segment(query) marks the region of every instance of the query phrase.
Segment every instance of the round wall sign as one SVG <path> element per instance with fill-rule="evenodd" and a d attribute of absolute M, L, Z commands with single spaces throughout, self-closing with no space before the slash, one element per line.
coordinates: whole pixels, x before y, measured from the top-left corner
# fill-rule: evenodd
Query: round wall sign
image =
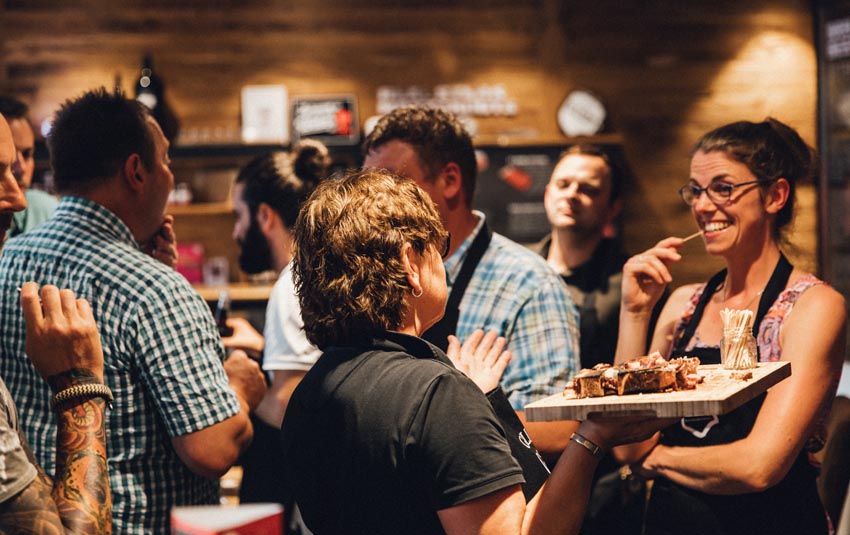
<path fill-rule="evenodd" d="M 557 118 L 560 129 L 567 136 L 587 136 L 599 133 L 605 121 L 606 111 L 602 103 L 589 92 L 582 90 L 575 90 L 567 96 L 558 111 Z"/>

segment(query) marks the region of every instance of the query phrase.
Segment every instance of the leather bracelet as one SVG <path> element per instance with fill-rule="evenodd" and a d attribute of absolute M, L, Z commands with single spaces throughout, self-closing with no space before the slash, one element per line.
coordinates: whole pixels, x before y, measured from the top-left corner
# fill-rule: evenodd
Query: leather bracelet
<path fill-rule="evenodd" d="M 600 458 L 605 454 L 605 451 L 598 445 L 577 432 L 575 432 L 570 436 L 570 441 L 574 442 L 586 449 L 589 453 L 595 457 Z"/>
<path fill-rule="evenodd" d="M 50 402 L 50 406 L 51 410 L 55 410 L 57 406 L 70 400 L 80 398 L 102 397 L 106 400 L 107 408 L 112 410 L 112 403 L 114 399 L 112 392 L 105 384 L 98 383 L 96 384 L 78 384 L 62 390 L 54 395 Z"/>

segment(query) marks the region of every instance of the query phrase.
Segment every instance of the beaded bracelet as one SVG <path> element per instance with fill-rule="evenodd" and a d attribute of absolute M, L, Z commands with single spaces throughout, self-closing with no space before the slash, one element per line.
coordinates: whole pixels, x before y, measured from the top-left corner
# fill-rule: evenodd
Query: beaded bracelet
<path fill-rule="evenodd" d="M 96 384 L 79 384 L 62 390 L 54 395 L 50 402 L 51 410 L 55 410 L 57 406 L 69 400 L 84 397 L 102 397 L 106 400 L 107 408 L 111 410 L 114 398 L 111 390 L 104 384 L 98 383 Z"/>
<path fill-rule="evenodd" d="M 600 458 L 605 454 L 604 450 L 599 446 L 593 442 L 577 432 L 575 432 L 571 435 L 570 440 L 580 445 L 585 448 L 589 453 L 595 457 Z"/>

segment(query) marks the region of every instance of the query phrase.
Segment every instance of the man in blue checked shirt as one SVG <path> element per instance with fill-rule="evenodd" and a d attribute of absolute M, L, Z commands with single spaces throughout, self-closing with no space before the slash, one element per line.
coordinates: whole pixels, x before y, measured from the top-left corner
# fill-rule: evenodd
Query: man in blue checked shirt
<path fill-rule="evenodd" d="M 579 370 L 578 314 L 565 285 L 539 256 L 522 246 L 488 230 L 484 215 L 471 207 L 477 174 L 475 155 L 471 138 L 454 116 L 441 110 L 412 106 L 397 109 L 381 118 L 364 143 L 365 167 L 383 168 L 411 179 L 427 192 L 438 208 L 444 225 L 451 235 L 449 255 L 445 263 L 450 294 L 443 320 L 425 333 L 424 338 L 445 350 L 454 350 L 476 330 L 495 331 L 506 339 L 512 357 L 500 384 L 514 408 L 523 419 L 523 407 L 536 399 L 563 391 L 566 381 Z M 576 422 L 528 423 L 526 427 L 538 450 L 554 460 L 564 450 Z"/>
<path fill-rule="evenodd" d="M 89 301 L 101 334 L 104 357 L 104 381 L 114 394 L 114 410 L 107 414 L 107 447 L 115 534 L 168 534 L 171 506 L 218 503 L 218 478 L 232 465 L 251 440 L 253 431 L 248 414 L 264 395 L 265 383 L 258 366 L 243 353 L 234 354 L 223 364 L 224 348 L 207 304 L 177 272 L 144 252 L 162 231 L 168 194 L 175 183 L 169 167 L 168 142 L 157 123 L 140 103 L 99 89 L 65 103 L 57 113 L 48 141 L 56 188 L 63 197 L 52 218 L 33 231 L 9 241 L 0 260 L 0 314 L 3 336 L 0 340 L 0 372 L 18 403 L 25 433 L 46 473 L 53 474 L 56 435 L 48 388 L 28 362 L 24 351 L 25 331 L 16 289 L 29 280 L 71 289 Z"/>

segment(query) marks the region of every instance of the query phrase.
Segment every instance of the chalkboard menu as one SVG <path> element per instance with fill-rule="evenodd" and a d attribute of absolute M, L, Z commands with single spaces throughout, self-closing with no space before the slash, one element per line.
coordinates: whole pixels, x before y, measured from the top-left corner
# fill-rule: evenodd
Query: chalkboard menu
<path fill-rule="evenodd" d="M 820 262 L 824 278 L 829 282 L 850 301 L 850 1 L 818 1 L 816 26 L 818 54 L 818 147 L 821 157 L 821 169 L 819 189 L 820 205 Z"/>

